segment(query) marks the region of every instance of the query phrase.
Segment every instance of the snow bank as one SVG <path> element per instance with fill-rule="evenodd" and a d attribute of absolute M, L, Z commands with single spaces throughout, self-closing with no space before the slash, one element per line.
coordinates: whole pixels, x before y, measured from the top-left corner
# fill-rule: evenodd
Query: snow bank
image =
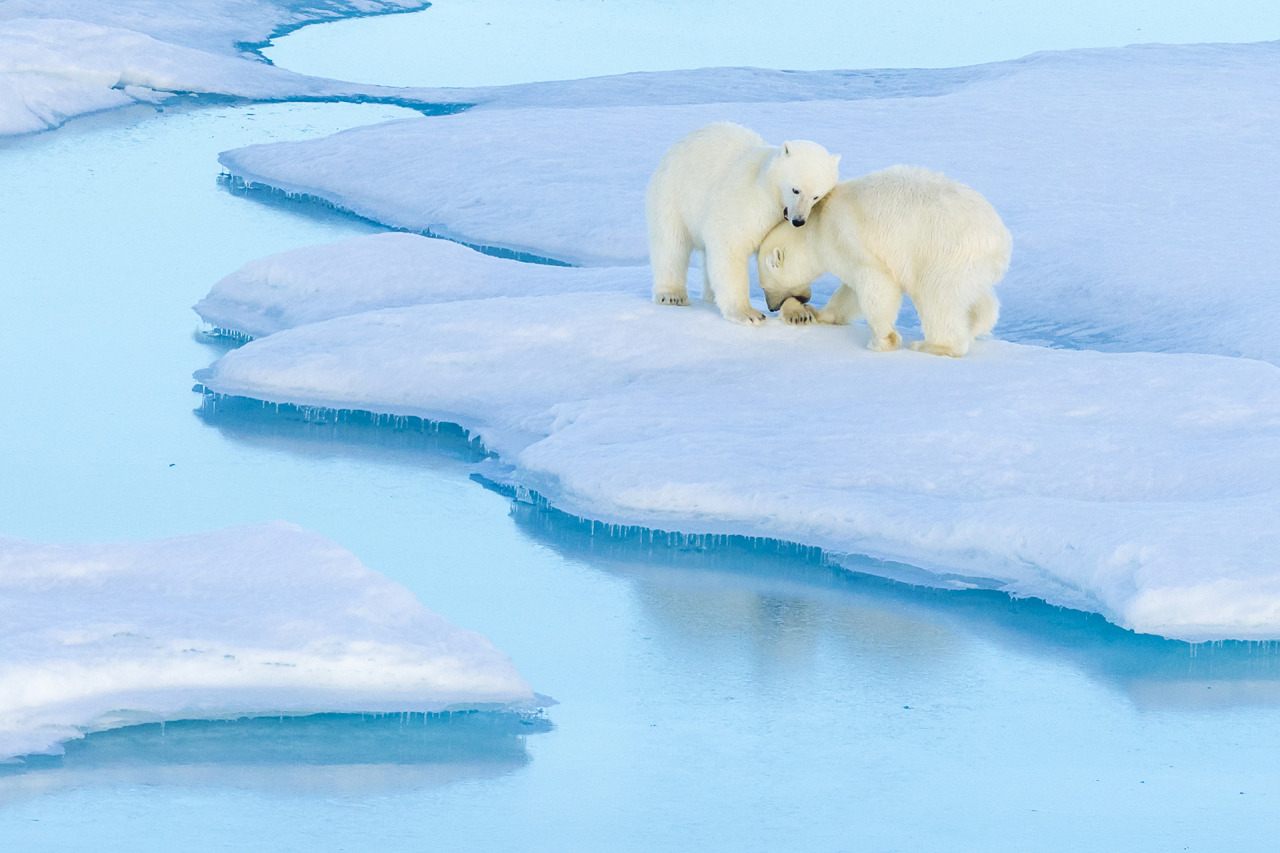
<path fill-rule="evenodd" d="M 1042 54 L 949 77 L 929 71 L 896 71 L 879 96 L 855 85 L 844 100 L 633 107 L 478 109 L 457 115 L 398 121 L 344 132 L 321 140 L 254 146 L 222 154 L 224 167 L 244 180 L 317 197 L 392 226 L 589 265 L 645 264 L 647 254 L 643 209 L 643 189 L 662 151 L 689 130 L 712 120 L 738 120 L 773 140 L 810 137 L 841 153 L 846 177 L 899 162 L 940 169 L 985 193 L 1015 234 L 1014 264 L 1000 292 L 1005 307 L 999 332 L 1005 339 L 1108 350 L 1147 350 L 1241 355 L 1280 362 L 1273 237 L 1280 206 L 1280 43 L 1224 46 L 1154 46 Z M 650 75 L 653 101 L 688 95 L 689 76 Z M 592 84 L 626 102 L 632 81 L 612 77 Z M 737 100 L 764 100 L 780 77 L 762 77 Z M 729 96 L 707 76 L 704 100 Z M 866 80 L 832 71 L 827 80 Z"/>
<path fill-rule="evenodd" d="M 909 563 L 937 573 L 940 585 L 975 582 L 1099 613 L 1127 628 L 1185 639 L 1280 637 L 1280 492 L 1280 369 L 1262 362 L 1200 355 L 1075 353 L 986 340 L 962 361 L 909 353 L 869 354 L 863 327 L 791 328 L 776 322 L 754 329 L 728 324 L 706 305 L 683 309 L 655 306 L 641 293 L 575 293 L 585 271 L 496 262 L 510 265 L 488 292 L 505 288 L 508 295 L 364 312 L 269 335 L 228 354 L 199 378 L 213 392 L 278 402 L 409 415 L 456 422 L 477 432 L 511 469 L 504 475 L 584 517 L 672 530 L 761 535 Z M 435 240 L 421 244 L 423 267 L 431 268 L 430 248 L 452 256 L 458 248 Z M 354 241 L 324 250 L 355 246 L 361 263 L 376 271 L 376 255 Z M 564 276 L 560 294 L 517 296 L 550 285 L 549 276 Z"/>
<path fill-rule="evenodd" d="M 139 544 L 51 545 L 0 537 L 0 757 L 57 751 L 59 743 L 90 731 L 145 721 L 328 712 L 438 711 L 454 707 L 529 706 L 535 698 L 508 658 L 482 636 L 457 627 L 421 606 L 407 589 L 362 566 L 351 553 L 317 535 L 281 522 Z"/>

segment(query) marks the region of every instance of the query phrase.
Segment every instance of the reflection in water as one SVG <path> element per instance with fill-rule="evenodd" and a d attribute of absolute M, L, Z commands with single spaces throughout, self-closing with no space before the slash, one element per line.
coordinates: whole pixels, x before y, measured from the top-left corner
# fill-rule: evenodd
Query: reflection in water
<path fill-rule="evenodd" d="M 890 659 L 899 673 L 937 671 L 968 642 L 993 642 L 1015 655 L 1028 653 L 1073 665 L 1093 678 L 1122 691 L 1138 706 L 1191 709 L 1259 705 L 1280 707 L 1280 643 L 1237 641 L 1195 644 L 1127 631 L 1094 614 L 1049 605 L 1036 598 L 1014 598 L 996 589 L 942 589 L 902 581 L 920 570 L 854 555 L 833 555 L 795 543 L 737 536 L 675 534 L 644 528 L 600 524 L 555 510 L 539 497 L 525 493 L 511 503 L 511 518 L 527 535 L 566 557 L 631 580 L 641 600 L 674 642 L 710 646 L 750 639 L 761 665 L 784 670 L 814 656 L 820 644 L 836 642 L 849 660 Z M 225 433 L 243 441 L 270 440 L 294 453 L 325 452 L 362 455 L 375 451 L 414 465 L 444 458 L 469 462 L 489 456 L 481 444 L 458 425 L 353 412 L 270 404 L 207 394 L 198 415 Z M 484 485 L 515 497 L 514 491 L 476 477 Z"/>
<path fill-rule="evenodd" d="M 532 537 L 569 557 L 635 580 L 645 601 L 665 624 L 689 636 L 714 632 L 745 633 L 758 638 L 782 664 L 816 645 L 816 640 L 836 632 L 853 655 L 896 656 L 906 668 L 943 665 L 960 638 L 977 637 L 1000 643 L 1013 651 L 1069 660 L 1094 677 L 1123 689 L 1135 703 L 1145 707 L 1202 708 L 1257 704 L 1280 706 L 1280 643 L 1241 641 L 1194 644 L 1126 631 L 1096 614 L 1049 605 L 1039 599 L 1013 597 L 994 589 L 953 590 L 903 583 L 883 577 L 884 563 L 865 557 L 831 554 L 791 543 L 734 536 L 672 537 L 642 528 L 601 525 L 538 504 L 512 501 L 512 518 Z"/>
<path fill-rule="evenodd" d="M 248 398 L 213 394 L 197 384 L 194 390 L 204 394 L 195 414 L 227 435 L 248 444 L 273 446 L 307 455 L 318 453 L 362 456 L 384 453 L 399 461 L 435 462 L 441 460 L 476 462 L 492 456 L 468 431 L 452 423 L 436 422 L 413 416 L 377 415 L 369 412 L 267 403 Z"/>
<path fill-rule="evenodd" d="M 551 723 L 541 715 L 474 711 L 436 714 L 321 714 L 298 717 L 245 718 L 225 721 L 180 721 L 131 726 L 94 733 L 65 745 L 65 756 L 28 756 L 20 763 L 0 764 L 0 801 L 66 787 L 164 784 L 358 796 L 431 786 L 462 778 L 492 778 L 527 765 L 526 735 L 550 731 Z"/>

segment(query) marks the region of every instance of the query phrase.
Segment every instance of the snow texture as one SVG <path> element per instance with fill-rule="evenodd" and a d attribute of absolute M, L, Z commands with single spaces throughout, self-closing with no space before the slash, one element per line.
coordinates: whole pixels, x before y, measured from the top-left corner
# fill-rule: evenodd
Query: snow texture
<path fill-rule="evenodd" d="M 360 564 L 352 554 L 320 536 L 280 522 L 144 543 L 91 545 L 53 545 L 0 537 L 0 701 L 0 758 L 61 750 L 60 743 L 91 731 L 142 722 L 324 712 L 436 712 L 454 708 L 531 707 L 535 697 L 509 660 L 481 635 L 456 627 L 423 607 L 408 590 Z"/>
<path fill-rule="evenodd" d="M 1280 363 L 1280 301 L 1275 299 L 1274 230 L 1280 215 L 1280 42 L 1249 45 L 1152 46 L 1046 53 L 972 69 L 884 72 L 878 89 L 876 72 L 790 75 L 736 70 L 644 75 L 650 106 L 634 106 L 635 75 L 580 82 L 585 103 L 597 103 L 614 91 L 619 106 L 537 107 L 529 99 L 560 103 L 553 90 L 524 87 L 501 102 L 453 116 L 409 119 L 343 132 L 321 140 L 253 146 L 222 154 L 223 165 L 242 180 L 314 197 L 396 227 L 588 265 L 643 265 L 648 257 L 642 194 L 662 151 L 690 130 L 713 120 L 737 120 L 773 141 L 808 137 L 841 154 L 846 178 L 900 162 L 939 170 L 976 188 L 993 203 L 1014 235 L 1013 265 L 1001 288 L 1001 337 L 1023 342 L 1114 351 L 1193 352 L 1245 356 Z M 701 85 L 705 104 L 682 105 Z M 724 79 L 750 83 L 726 92 Z M 727 96 L 754 103 L 714 103 Z"/>
<path fill-rule="evenodd" d="M 267 335 L 229 353 L 199 378 L 210 391 L 277 402 L 418 416 L 458 423 L 476 432 L 510 469 L 501 475 L 539 493 L 561 509 L 598 520 L 689 532 L 754 534 L 902 562 L 934 572 L 938 586 L 983 585 L 1103 614 L 1123 627 L 1187 640 L 1280 638 L 1280 477 L 1280 369 L 1261 361 L 1202 355 L 1068 351 L 982 340 L 960 361 L 913 353 L 870 354 L 864 327 L 744 327 L 724 322 L 711 307 L 675 308 L 650 304 L 638 280 L 625 293 L 584 292 L 584 274 L 615 281 L 620 271 L 552 268 L 490 258 L 442 241 L 401 235 L 370 237 L 273 256 L 232 276 L 247 324 L 290 322 L 279 310 L 304 295 L 302 286 L 281 290 L 266 282 L 313 280 L 323 315 L 352 314 Z M 477 290 L 442 302 L 442 284 L 427 272 L 416 296 L 409 285 L 390 293 L 400 308 L 366 311 L 409 255 L 388 251 L 388 270 L 380 269 L 379 252 L 414 240 L 413 263 Z M 344 254 L 368 274 L 352 278 L 334 259 Z M 236 329 L 235 318 L 224 312 L 218 322 Z"/>

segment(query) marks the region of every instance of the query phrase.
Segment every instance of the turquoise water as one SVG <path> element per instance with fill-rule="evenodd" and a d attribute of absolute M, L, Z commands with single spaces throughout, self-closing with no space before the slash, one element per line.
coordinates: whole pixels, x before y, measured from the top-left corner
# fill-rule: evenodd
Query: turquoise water
<path fill-rule="evenodd" d="M 219 187 L 216 152 L 254 142 L 317 135 L 409 113 L 388 106 L 303 104 L 115 113 L 75 122 L 53 133 L 0 142 L 3 307 L 0 311 L 0 533 L 54 541 L 137 540 L 282 517 L 334 539 L 452 621 L 491 636 L 539 692 L 559 699 L 538 731 L 496 721 L 341 717 L 145 727 L 91 736 L 61 759 L 0 773 L 0 849 L 29 851 L 348 850 L 1170 850 L 1272 851 L 1280 822 L 1280 657 L 1272 647 L 1237 644 L 1196 648 L 1118 631 L 1101 619 L 993 594 L 923 591 L 832 568 L 807 551 L 733 542 L 707 549 L 655 545 L 641 536 L 610 536 L 568 517 L 512 502 L 471 482 L 466 452 L 445 439 L 229 413 L 202 417 L 190 375 L 219 355 L 197 332 L 191 306 L 222 275 L 266 253 L 370 231 L 372 226 L 307 207 L 262 205 Z"/>

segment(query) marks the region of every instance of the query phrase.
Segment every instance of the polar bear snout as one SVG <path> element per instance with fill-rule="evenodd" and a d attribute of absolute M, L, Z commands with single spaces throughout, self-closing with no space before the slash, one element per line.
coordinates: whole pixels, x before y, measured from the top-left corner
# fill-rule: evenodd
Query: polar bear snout
<path fill-rule="evenodd" d="M 769 311 L 774 312 L 778 311 L 784 302 L 789 298 L 793 298 L 801 304 L 807 304 L 811 298 L 811 290 L 808 286 L 796 293 L 789 293 L 783 292 L 771 293 L 767 290 L 765 294 L 766 301 Z"/>
<path fill-rule="evenodd" d="M 807 220 L 803 217 L 794 217 L 790 219 L 791 224 L 795 227 L 800 227 L 804 225 Z"/>

